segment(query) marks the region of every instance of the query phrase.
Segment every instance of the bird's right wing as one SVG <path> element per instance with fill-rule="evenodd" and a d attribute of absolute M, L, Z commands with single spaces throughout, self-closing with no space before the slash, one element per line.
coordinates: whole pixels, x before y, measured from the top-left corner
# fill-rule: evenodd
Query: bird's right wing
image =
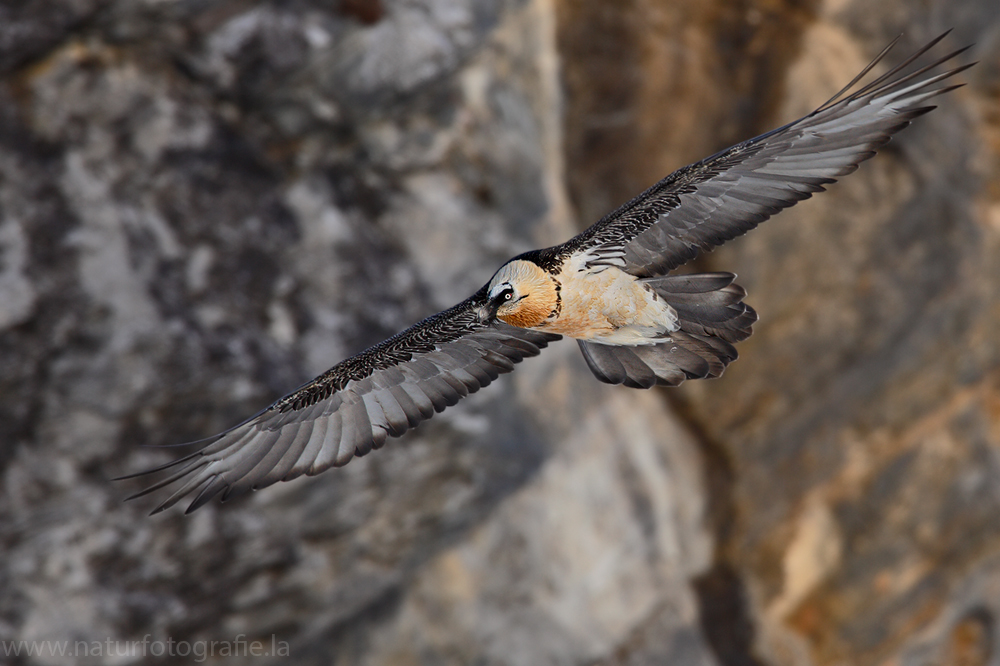
<path fill-rule="evenodd" d="M 933 70 L 967 49 L 955 51 L 907 74 L 904 70 L 945 37 L 944 33 L 897 66 L 865 86 L 851 90 L 888 52 L 894 41 L 868 67 L 831 100 L 807 116 L 676 171 L 566 243 L 548 250 L 555 254 L 586 253 L 589 265 L 612 265 L 640 278 L 663 275 L 694 258 L 700 250 L 707 250 L 744 233 L 777 212 L 813 195 L 838 178 L 851 172 L 914 118 L 934 108 L 925 102 L 960 85 L 935 86 L 971 66 L 971 63 L 935 74 Z"/>
<path fill-rule="evenodd" d="M 221 492 L 223 499 L 304 475 L 314 475 L 381 447 L 388 436 L 398 436 L 514 368 L 523 358 L 537 355 L 544 346 L 561 336 L 499 324 L 487 325 L 480 322 L 476 310 L 484 302 L 485 289 L 463 303 L 431 317 L 337 365 L 242 424 L 212 438 L 203 447 L 166 465 L 121 478 L 131 478 L 168 470 L 174 473 L 128 498 L 139 497 L 179 482 L 180 486 L 154 509 L 153 514 L 168 508 L 186 496 L 196 493 L 186 512 L 190 513 Z"/>

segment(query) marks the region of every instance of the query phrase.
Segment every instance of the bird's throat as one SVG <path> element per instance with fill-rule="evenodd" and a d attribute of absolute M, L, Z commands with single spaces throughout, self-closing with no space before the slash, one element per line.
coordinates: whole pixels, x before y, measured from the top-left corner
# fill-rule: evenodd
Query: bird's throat
<path fill-rule="evenodd" d="M 498 313 L 498 318 L 511 325 L 523 328 L 531 328 L 539 326 L 548 319 L 552 311 L 552 306 L 542 302 L 542 299 L 534 299 L 530 296 L 521 303 L 521 307 L 516 312 L 502 313 Z"/>

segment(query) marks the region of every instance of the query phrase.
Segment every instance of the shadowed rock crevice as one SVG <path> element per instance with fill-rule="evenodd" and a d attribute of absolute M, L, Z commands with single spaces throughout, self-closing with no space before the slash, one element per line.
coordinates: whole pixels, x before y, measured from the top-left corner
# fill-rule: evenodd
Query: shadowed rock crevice
<path fill-rule="evenodd" d="M 699 624 L 707 641 L 721 666 L 768 666 L 767 662 L 761 661 L 754 653 L 754 614 L 743 582 L 737 572 L 730 565 L 717 561 L 708 571 L 698 576 L 693 582 L 699 604 Z"/>
<path fill-rule="evenodd" d="M 707 503 L 705 519 L 714 538 L 715 549 L 711 566 L 692 580 L 692 587 L 697 600 L 699 625 L 708 644 L 721 666 L 769 666 L 768 662 L 762 661 L 755 653 L 755 612 L 740 571 L 742 561 L 737 538 L 741 522 L 735 493 L 738 476 L 733 466 L 734 462 L 726 448 L 707 431 L 683 396 L 679 394 L 670 394 L 668 402 L 697 441 L 704 472 Z"/>

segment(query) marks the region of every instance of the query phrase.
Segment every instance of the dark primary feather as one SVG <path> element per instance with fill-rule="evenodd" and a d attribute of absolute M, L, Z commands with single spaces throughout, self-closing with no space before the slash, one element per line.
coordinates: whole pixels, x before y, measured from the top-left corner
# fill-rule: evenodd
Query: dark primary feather
<path fill-rule="evenodd" d="M 889 52 L 891 43 L 851 84 L 818 109 L 803 118 L 672 173 L 565 244 L 545 251 L 555 257 L 588 251 L 593 257 L 589 265 L 611 264 L 639 277 L 660 276 L 694 258 L 700 250 L 707 250 L 744 233 L 776 213 L 823 190 L 824 186 L 851 172 L 914 118 L 934 108 L 925 104 L 929 99 L 959 86 L 935 86 L 972 65 L 967 64 L 934 75 L 930 72 L 967 49 L 955 51 L 905 75 L 905 69 L 945 37 L 944 33 L 905 61 L 855 92 L 848 91 Z"/>
<path fill-rule="evenodd" d="M 175 484 L 180 485 L 152 511 L 158 513 L 193 493 L 188 514 L 221 493 L 223 499 L 304 475 L 314 475 L 381 447 L 388 436 L 397 436 L 488 384 L 526 357 L 535 356 L 558 335 L 513 327 L 505 324 L 483 325 L 475 313 L 485 297 L 482 291 L 465 302 L 422 321 L 399 334 L 348 359 L 278 401 L 252 419 L 221 434 L 196 451 L 166 465 L 125 478 L 172 470 L 169 475 L 129 498 L 134 499 Z"/>

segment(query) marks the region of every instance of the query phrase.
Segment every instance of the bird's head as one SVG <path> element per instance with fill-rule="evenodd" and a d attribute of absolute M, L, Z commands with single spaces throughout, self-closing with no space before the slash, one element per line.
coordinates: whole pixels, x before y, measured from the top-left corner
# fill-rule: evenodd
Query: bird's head
<path fill-rule="evenodd" d="M 538 326 L 557 311 L 559 300 L 559 292 L 557 283 L 554 278 L 533 262 L 527 260 L 515 259 L 502 266 L 493 277 L 488 286 L 488 299 L 486 304 L 480 311 L 480 319 L 485 322 L 499 319 L 511 325 L 526 328 Z"/>

